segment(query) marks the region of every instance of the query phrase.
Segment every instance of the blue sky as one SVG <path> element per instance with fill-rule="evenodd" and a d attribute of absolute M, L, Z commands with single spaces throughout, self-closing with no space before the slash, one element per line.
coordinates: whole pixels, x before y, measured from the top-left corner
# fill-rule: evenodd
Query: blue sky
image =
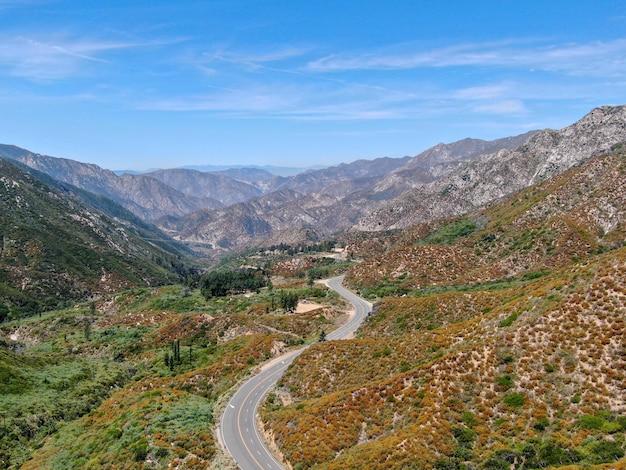
<path fill-rule="evenodd" d="M 109 169 L 169 168 L 187 165 L 248 164 L 290 166 L 332 165 L 367 158 L 412 156 L 438 143 L 470 137 L 491 139 L 523 133 L 533 128 L 563 128 L 601 104 L 626 104 L 626 2 L 561 0 L 490 1 L 324 0 L 180 0 L 176 1 L 0 0 L 0 143 L 13 144 L 40 153 L 94 163 Z"/>

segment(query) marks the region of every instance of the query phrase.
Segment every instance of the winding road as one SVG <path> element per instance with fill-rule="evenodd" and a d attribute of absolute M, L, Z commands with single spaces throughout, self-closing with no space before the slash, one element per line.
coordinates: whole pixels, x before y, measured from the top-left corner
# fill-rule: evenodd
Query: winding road
<path fill-rule="evenodd" d="M 233 458 L 240 469 L 245 470 L 277 470 L 285 468 L 276 459 L 265 445 L 264 441 L 257 428 L 257 412 L 260 404 L 269 391 L 277 382 L 287 368 L 307 347 L 288 353 L 272 361 L 267 365 L 256 375 L 247 380 L 235 393 L 228 403 L 222 416 L 220 427 L 222 442 L 226 450 Z M 361 324 L 371 310 L 371 304 L 342 286 L 343 276 L 338 276 L 327 281 L 328 287 L 336 292 L 347 300 L 353 305 L 354 313 L 346 323 L 326 336 L 326 340 L 337 340 L 349 338 Z"/>

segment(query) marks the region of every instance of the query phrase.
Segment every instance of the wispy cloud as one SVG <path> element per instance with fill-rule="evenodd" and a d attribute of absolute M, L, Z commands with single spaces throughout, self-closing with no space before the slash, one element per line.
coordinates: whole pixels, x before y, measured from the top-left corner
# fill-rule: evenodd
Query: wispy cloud
<path fill-rule="evenodd" d="M 0 67 L 8 68 L 12 75 L 37 80 L 50 80 L 63 79 L 74 75 L 80 71 L 80 67 L 86 62 L 106 64 L 108 60 L 102 56 L 105 52 L 114 50 L 127 49 L 151 45 L 155 43 L 137 43 L 106 41 L 100 41 L 82 38 L 75 39 L 61 36 L 38 38 L 23 36 L 14 37 L 5 35 L 0 37 Z"/>
<path fill-rule="evenodd" d="M 350 84 L 322 87 L 311 84 L 290 84 L 282 83 L 244 87 L 240 89 L 233 89 L 218 87 L 208 87 L 212 90 L 206 94 L 168 99 L 145 101 L 135 104 L 137 109 L 157 111 L 184 112 L 204 112 L 225 118 L 256 118 L 288 120 L 333 121 L 348 121 L 387 120 L 409 118 L 424 110 L 428 105 L 425 100 L 389 92 L 383 88 L 354 86 Z"/>
<path fill-rule="evenodd" d="M 510 100 L 495 101 L 481 104 L 474 107 L 475 111 L 480 113 L 495 114 L 501 114 L 510 115 L 526 113 L 528 111 L 523 101 L 514 99 L 508 99 Z"/>
<path fill-rule="evenodd" d="M 352 55 L 331 55 L 310 62 L 305 69 L 311 72 L 334 72 L 354 70 L 397 70 L 467 66 L 480 67 L 496 67 L 561 72 L 576 75 L 598 76 L 603 75 L 626 75 L 626 38 L 610 41 L 600 41 L 583 44 L 552 44 L 530 45 L 527 41 L 515 43 L 508 41 L 498 43 L 466 44 L 437 49 L 399 52 L 384 50 Z M 412 45 L 404 45 L 402 49 L 413 49 Z"/>
<path fill-rule="evenodd" d="M 294 47 L 287 47 L 283 48 L 276 48 L 272 50 L 262 51 L 255 53 L 234 53 L 230 51 L 223 51 L 217 50 L 213 52 L 204 53 L 204 56 L 208 58 L 247 66 L 254 65 L 279 62 L 303 56 L 307 51 L 307 49 Z"/>

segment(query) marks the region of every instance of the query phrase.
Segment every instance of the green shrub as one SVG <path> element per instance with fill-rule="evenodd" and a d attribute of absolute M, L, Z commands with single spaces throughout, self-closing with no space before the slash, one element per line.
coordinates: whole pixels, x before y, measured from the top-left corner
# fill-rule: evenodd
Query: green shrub
<path fill-rule="evenodd" d="M 143 438 L 138 440 L 138 441 L 131 445 L 131 451 L 133 455 L 136 462 L 140 462 L 145 461 L 148 454 L 148 444 L 147 439 Z"/>
<path fill-rule="evenodd" d="M 590 447 L 592 463 L 596 464 L 612 462 L 624 457 L 625 452 L 621 445 L 616 441 L 601 440 L 601 441 L 593 443 Z"/>
<path fill-rule="evenodd" d="M 508 405 L 514 407 L 520 407 L 524 405 L 525 403 L 525 396 L 519 393 L 513 393 L 508 395 L 503 398 L 503 402 Z"/>
<path fill-rule="evenodd" d="M 455 221 L 441 228 L 427 238 L 426 238 L 425 243 L 445 245 L 451 244 L 458 238 L 466 236 L 474 232 L 477 228 L 477 224 L 475 222 L 465 219 Z"/>
<path fill-rule="evenodd" d="M 476 423 L 476 418 L 474 413 L 467 411 L 463 413 L 462 412 L 461 418 L 464 423 L 470 428 L 472 428 Z"/>
<path fill-rule="evenodd" d="M 507 390 L 513 387 L 514 385 L 512 377 L 509 373 L 505 375 L 497 378 L 496 381 L 499 386 L 505 390 Z"/>
<path fill-rule="evenodd" d="M 460 446 L 466 448 L 471 448 L 474 442 L 476 437 L 475 432 L 468 428 L 461 426 L 456 426 L 452 428 L 452 432 L 455 438 Z"/>
<path fill-rule="evenodd" d="M 549 419 L 545 417 L 542 417 L 537 420 L 533 426 L 536 430 L 542 431 L 546 429 L 549 425 Z"/>
<path fill-rule="evenodd" d="M 576 451 L 563 448 L 551 441 L 548 441 L 541 444 L 538 454 L 538 462 L 534 463 L 534 467 L 544 467 L 552 465 L 562 465 L 570 463 L 575 463 L 581 461 L 581 456 Z M 530 466 L 530 468 L 533 468 L 532 462 Z"/>
<path fill-rule="evenodd" d="M 578 420 L 578 424 L 582 429 L 591 430 L 596 430 L 601 429 L 605 421 L 602 417 L 591 415 L 583 415 Z"/>
<path fill-rule="evenodd" d="M 519 313 L 515 312 L 510 315 L 505 319 L 499 322 L 498 326 L 501 327 L 506 327 L 510 326 L 518 319 L 519 315 Z"/>

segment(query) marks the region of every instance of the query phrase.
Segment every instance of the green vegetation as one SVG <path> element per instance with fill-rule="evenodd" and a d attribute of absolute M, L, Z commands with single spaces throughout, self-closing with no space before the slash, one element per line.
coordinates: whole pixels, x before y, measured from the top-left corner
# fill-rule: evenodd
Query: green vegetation
<path fill-rule="evenodd" d="M 145 223 L 131 224 L 140 221 L 122 208 L 109 201 L 105 203 L 102 198 L 59 183 L 44 175 L 34 172 L 35 177 L 0 158 L 0 173 L 4 181 L 1 185 L 3 196 L 0 200 L 0 233 L 2 233 L 0 267 L 0 319 L 14 319 L 57 308 L 63 308 L 90 296 L 134 286 L 170 284 L 181 280 L 190 270 L 186 251 L 172 242 L 168 243 L 163 235 Z"/>
<path fill-rule="evenodd" d="M 511 314 L 506 318 L 498 323 L 498 326 L 502 328 L 511 326 L 519 317 L 519 312 L 515 312 Z"/>
<path fill-rule="evenodd" d="M 299 296 L 297 292 L 293 291 L 280 291 L 279 296 L 280 306 L 285 310 L 289 312 L 294 312 L 298 304 Z"/>
<path fill-rule="evenodd" d="M 225 270 L 218 270 L 219 276 L 207 275 L 182 285 L 128 289 L 98 300 L 35 316 L 8 321 L 0 325 L 1 338 L 8 338 L 0 344 L 0 378 L 3 385 L 0 394 L 0 460 L 12 468 L 65 468 L 125 466 L 134 468 L 149 467 L 148 462 L 155 462 L 156 468 L 165 468 L 174 461 L 205 468 L 215 455 L 216 447 L 213 437 L 215 402 L 252 368 L 273 356 L 277 344 L 296 346 L 325 338 L 325 332 L 334 329 L 334 315 L 327 310 L 315 310 L 302 314 L 294 312 L 300 298 L 328 304 L 336 302 L 336 296 L 320 285 L 308 286 L 302 279 L 264 288 L 268 278 L 257 270 L 234 270 L 228 277 L 229 297 L 203 296 L 209 280 L 219 278 Z M 236 293 L 256 286 L 250 293 Z"/>
<path fill-rule="evenodd" d="M 468 235 L 476 231 L 478 225 L 474 221 L 466 219 L 459 219 L 461 220 L 454 221 L 444 226 L 426 238 L 423 243 L 428 244 L 451 245 L 457 239 Z"/>
<path fill-rule="evenodd" d="M 506 404 L 512 407 L 520 407 L 524 405 L 526 401 L 526 400 L 525 396 L 519 393 L 513 393 L 504 397 L 502 401 Z"/>
<path fill-rule="evenodd" d="M 233 271 L 219 270 L 213 271 L 203 276 L 200 281 L 202 295 L 208 299 L 212 297 L 221 297 L 233 294 L 239 294 L 249 290 L 257 290 L 267 285 L 267 278 L 261 271 L 250 269 L 241 269 Z"/>

